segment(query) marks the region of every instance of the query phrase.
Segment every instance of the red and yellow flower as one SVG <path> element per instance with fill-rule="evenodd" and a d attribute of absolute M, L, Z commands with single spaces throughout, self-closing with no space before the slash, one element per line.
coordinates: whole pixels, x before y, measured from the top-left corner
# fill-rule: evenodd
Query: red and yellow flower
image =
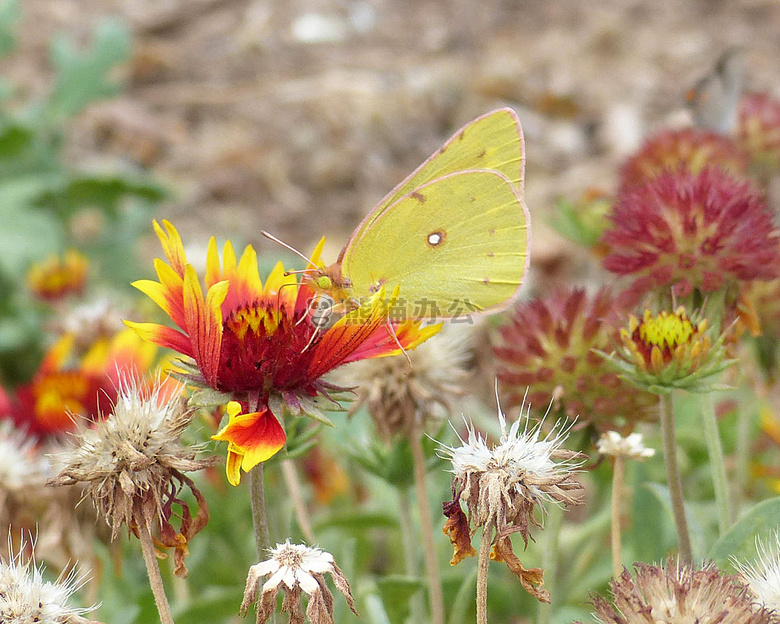
<path fill-rule="evenodd" d="M 102 418 L 102 412 L 113 405 L 123 370 L 141 375 L 150 370 L 155 359 L 158 348 L 142 341 L 131 330 L 124 330 L 113 336 L 101 338 L 80 354 L 73 334 L 65 334 L 49 349 L 32 381 L 17 389 L 10 402 L 10 415 L 18 425 L 39 436 L 54 435 L 73 430 L 79 418 L 92 421 Z"/>
<path fill-rule="evenodd" d="M 27 279 L 29 288 L 38 298 L 49 301 L 59 300 L 69 294 L 81 294 L 85 286 L 89 267 L 87 258 L 75 249 L 70 249 L 61 256 L 55 254 L 40 262 L 33 265 L 28 272 Z"/>
<path fill-rule="evenodd" d="M 209 242 L 204 291 L 193 266 L 187 262 L 181 238 L 173 225 L 164 220 L 162 225 L 153 223 L 168 262 L 157 259 L 155 265 L 159 281 L 141 280 L 133 285 L 151 298 L 166 312 L 178 329 L 157 324 L 126 322 L 142 337 L 194 359 L 199 371 L 189 378 L 195 384 L 225 393 L 237 403 L 228 407 L 229 422 L 214 438 L 228 441 L 228 478 L 233 485 L 240 481 L 240 468 L 246 471 L 275 454 L 284 445 L 286 437 L 280 421 L 279 405 L 294 413 L 306 412 L 312 399 L 338 389 L 321 379 L 329 371 L 347 362 L 396 354 L 413 348 L 440 330 L 440 326 L 421 327 L 416 321 L 391 326 L 388 317 L 397 297 L 397 289 L 388 297 L 383 289 L 326 329 L 313 322 L 311 312 L 318 295 L 305 281 L 299 284 L 296 275 L 287 275 L 279 262 L 263 284 L 259 276 L 256 252 L 248 245 L 238 260 L 230 242 L 225 243 L 221 261 L 214 238 Z M 323 240 L 311 259 L 317 264 Z"/>

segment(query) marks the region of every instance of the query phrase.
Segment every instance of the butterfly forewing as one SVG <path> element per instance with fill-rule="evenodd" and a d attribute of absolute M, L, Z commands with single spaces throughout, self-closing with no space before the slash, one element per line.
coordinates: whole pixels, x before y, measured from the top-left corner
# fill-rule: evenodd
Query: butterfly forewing
<path fill-rule="evenodd" d="M 470 122 L 457 132 L 436 152 L 385 197 L 369 214 L 354 232 L 341 254 L 342 259 L 349 254 L 350 248 L 355 246 L 363 235 L 382 214 L 402 198 L 421 186 L 450 174 L 475 169 L 491 170 L 502 174 L 511 184 L 517 193 L 522 196 L 525 163 L 523 134 L 516 113 L 507 107 L 486 114 Z"/>
<path fill-rule="evenodd" d="M 416 187 L 383 210 L 363 232 L 357 243 L 348 248 L 342 260 L 342 273 L 349 278 L 354 295 L 358 298 L 367 296 L 383 284 L 393 287 L 399 283 L 406 317 L 445 318 L 486 311 L 497 311 L 508 305 L 517 293 L 527 266 L 528 228 L 528 212 L 514 183 L 498 171 L 473 169 L 448 174 Z"/>

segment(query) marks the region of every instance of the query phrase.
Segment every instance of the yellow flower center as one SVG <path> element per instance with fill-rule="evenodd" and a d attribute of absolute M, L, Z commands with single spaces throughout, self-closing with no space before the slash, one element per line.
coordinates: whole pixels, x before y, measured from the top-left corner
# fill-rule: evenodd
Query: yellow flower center
<path fill-rule="evenodd" d="M 653 318 L 650 311 L 646 310 L 643 320 L 639 327 L 639 336 L 642 341 L 649 346 L 656 346 L 671 349 L 679 345 L 690 342 L 695 330 L 684 309 L 678 308 L 673 315 L 665 310 Z"/>
<path fill-rule="evenodd" d="M 240 341 L 245 338 L 247 331 L 251 329 L 255 335 L 269 335 L 275 332 L 279 324 L 281 316 L 281 310 L 262 306 L 246 306 L 236 310 L 225 320 L 225 326 L 237 336 Z"/>

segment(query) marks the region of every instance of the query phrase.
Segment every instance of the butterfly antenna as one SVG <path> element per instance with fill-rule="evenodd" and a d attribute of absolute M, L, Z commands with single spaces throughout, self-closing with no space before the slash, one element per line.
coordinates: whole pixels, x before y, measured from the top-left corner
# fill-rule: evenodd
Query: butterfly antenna
<path fill-rule="evenodd" d="M 267 238 L 277 243 L 295 254 L 313 266 L 317 265 L 309 258 L 293 247 L 282 241 L 265 230 L 261 230 L 261 234 Z M 291 274 L 295 273 L 306 272 L 305 271 L 295 271 L 289 272 L 286 274 Z"/>

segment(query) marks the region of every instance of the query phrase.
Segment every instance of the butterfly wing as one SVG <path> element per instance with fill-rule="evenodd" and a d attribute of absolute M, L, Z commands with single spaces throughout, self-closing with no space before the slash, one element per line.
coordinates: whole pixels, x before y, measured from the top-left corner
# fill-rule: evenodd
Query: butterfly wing
<path fill-rule="evenodd" d="M 523 134 L 516 112 L 509 108 L 502 108 L 486 114 L 468 123 L 457 132 L 438 150 L 387 195 L 366 217 L 355 230 L 341 254 L 341 260 L 381 215 L 389 208 L 420 186 L 455 172 L 478 169 L 491 170 L 502 174 L 522 197 L 525 159 Z"/>
<path fill-rule="evenodd" d="M 514 183 L 499 171 L 471 169 L 448 174 L 418 186 L 389 205 L 365 228 L 357 242 L 347 247 L 342 259 L 342 272 L 350 281 L 353 294 L 358 298 L 370 295 L 383 283 L 391 287 L 400 284 L 407 316 L 444 318 L 501 309 L 507 306 L 517 293 L 528 263 L 528 211 Z"/>

